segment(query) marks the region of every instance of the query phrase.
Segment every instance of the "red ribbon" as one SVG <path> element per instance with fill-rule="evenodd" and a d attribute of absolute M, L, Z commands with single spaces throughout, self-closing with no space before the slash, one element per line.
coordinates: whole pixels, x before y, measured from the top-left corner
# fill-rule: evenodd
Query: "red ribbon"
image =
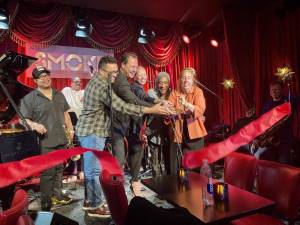
<path fill-rule="evenodd" d="M 53 167 L 76 155 L 81 154 L 87 151 L 92 151 L 100 161 L 103 172 L 106 170 L 113 175 L 118 175 L 122 176 L 123 174 L 122 170 L 118 162 L 110 153 L 86 148 L 76 147 L 77 148 L 57 150 L 47 154 L 31 157 L 18 161 L 0 164 L 1 177 L 0 178 L 0 188 L 4 187 Z M 289 103 L 285 103 L 268 112 L 244 127 L 235 134 L 223 141 L 209 146 L 197 151 L 191 151 L 186 153 L 183 158 L 183 166 L 186 168 L 195 168 L 201 166 L 202 159 L 208 159 L 209 163 L 214 162 L 224 157 L 230 153 L 236 150 L 241 146 L 247 144 L 255 138 L 263 133 L 268 129 L 285 117 L 291 113 L 291 106 Z"/>
<path fill-rule="evenodd" d="M 87 151 L 92 151 L 96 156 L 100 162 L 103 170 L 107 170 L 110 174 L 123 176 L 123 173 L 120 166 L 118 162 L 110 153 L 103 151 L 99 151 L 91 149 L 84 148 L 78 147 L 70 149 L 65 149 L 57 150 L 47 154 L 30 157 L 19 161 L 4 163 L 0 164 L 1 177 L 0 178 L 0 188 L 13 184 L 19 181 L 53 167 L 76 155 L 82 154 Z"/>
<path fill-rule="evenodd" d="M 193 168 L 200 167 L 203 159 L 207 159 L 209 163 L 211 163 L 223 158 L 240 147 L 247 144 L 270 128 L 275 124 L 290 114 L 291 114 L 291 107 L 290 103 L 285 103 L 278 106 L 269 111 L 247 125 L 241 129 L 236 133 L 232 135 L 225 140 L 221 142 L 213 144 L 199 150 L 186 152 L 183 157 L 182 164 L 184 168 Z"/>

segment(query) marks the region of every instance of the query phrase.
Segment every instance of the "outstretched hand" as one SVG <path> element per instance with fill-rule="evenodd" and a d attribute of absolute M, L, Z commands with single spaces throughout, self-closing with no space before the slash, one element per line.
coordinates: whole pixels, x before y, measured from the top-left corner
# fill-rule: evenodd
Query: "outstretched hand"
<path fill-rule="evenodd" d="M 176 112 L 174 106 L 171 105 L 163 102 L 164 103 L 159 103 L 150 108 L 151 109 L 150 113 L 162 115 L 171 115 L 176 114 Z"/>

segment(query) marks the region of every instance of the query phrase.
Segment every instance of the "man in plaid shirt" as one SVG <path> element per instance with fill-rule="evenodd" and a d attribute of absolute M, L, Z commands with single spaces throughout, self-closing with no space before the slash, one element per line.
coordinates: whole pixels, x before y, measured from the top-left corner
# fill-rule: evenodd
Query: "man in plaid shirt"
<path fill-rule="evenodd" d="M 110 136 L 110 103 L 108 91 L 108 78 L 111 77 L 111 82 L 114 82 L 118 73 L 118 68 L 116 59 L 110 56 L 105 56 L 99 61 L 98 70 L 98 74 L 92 78 L 86 87 L 83 102 L 83 109 L 76 127 L 76 131 L 82 147 L 103 150 L 104 148 L 106 138 Z M 83 154 L 84 164 L 84 170 L 87 194 L 83 209 L 86 210 L 89 216 L 94 217 L 105 218 L 110 217 L 110 213 L 105 203 L 101 186 L 99 180 L 100 170 L 98 161 L 92 152 L 87 152 Z M 127 114 L 137 116 L 141 116 L 144 114 L 156 114 L 167 115 L 174 112 L 174 110 L 161 105 L 155 105 L 152 107 L 144 107 L 126 103 L 113 92 L 112 93 L 112 108 L 117 111 Z"/>

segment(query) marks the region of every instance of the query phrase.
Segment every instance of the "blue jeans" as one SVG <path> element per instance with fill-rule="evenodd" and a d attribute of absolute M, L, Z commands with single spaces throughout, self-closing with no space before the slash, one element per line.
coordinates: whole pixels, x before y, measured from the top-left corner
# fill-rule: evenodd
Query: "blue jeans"
<path fill-rule="evenodd" d="M 90 203 L 90 207 L 95 208 L 99 206 L 103 201 L 104 195 L 100 183 L 99 179 L 101 170 L 101 166 L 95 155 L 91 152 L 87 152 L 83 154 L 84 165 L 83 167 L 85 178 L 87 199 Z M 94 149 L 103 151 L 102 150 L 104 149 L 105 143 L 106 138 L 95 136 L 97 135 L 91 134 L 93 135 L 83 136 L 78 136 L 79 140 L 82 147 Z"/>

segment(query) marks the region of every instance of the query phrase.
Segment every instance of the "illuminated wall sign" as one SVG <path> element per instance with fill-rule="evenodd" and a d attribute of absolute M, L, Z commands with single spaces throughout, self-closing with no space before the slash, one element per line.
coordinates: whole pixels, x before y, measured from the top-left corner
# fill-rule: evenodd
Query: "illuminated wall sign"
<path fill-rule="evenodd" d="M 56 78 L 70 78 L 78 76 L 84 79 L 88 79 L 91 77 L 90 70 L 90 66 L 92 66 L 96 72 L 97 71 L 98 65 L 99 60 L 105 55 L 109 55 L 113 56 L 113 54 L 102 51 L 98 49 L 86 48 L 75 47 L 63 46 L 57 46 L 53 45 L 48 48 L 36 49 L 26 48 L 26 55 L 32 56 L 38 58 L 38 61 L 25 72 L 27 76 L 31 77 L 32 69 L 37 65 L 41 65 L 47 67 L 51 72 L 51 77 Z"/>

